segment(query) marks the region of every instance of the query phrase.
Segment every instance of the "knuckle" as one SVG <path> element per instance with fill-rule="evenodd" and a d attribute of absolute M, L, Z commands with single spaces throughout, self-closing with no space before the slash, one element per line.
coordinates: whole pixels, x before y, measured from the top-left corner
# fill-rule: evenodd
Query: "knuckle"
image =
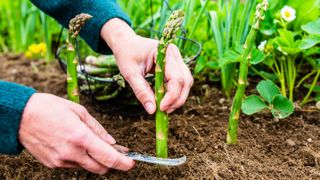
<path fill-rule="evenodd" d="M 83 106 L 82 105 L 78 105 L 79 112 L 84 115 L 86 115 L 88 113 L 87 109 Z"/>
<path fill-rule="evenodd" d="M 119 156 L 117 155 L 113 155 L 115 156 L 109 156 L 111 157 L 107 158 L 105 163 L 108 167 L 113 168 L 115 168 L 119 166 L 120 164 Z"/>
<path fill-rule="evenodd" d="M 88 135 L 86 132 L 87 131 L 80 130 L 76 130 L 70 135 L 69 140 L 71 143 L 72 144 L 78 146 L 83 146 L 87 143 L 86 142 Z"/>
<path fill-rule="evenodd" d="M 140 101 L 144 101 L 148 96 L 148 94 L 146 90 L 144 89 L 140 89 L 136 91 L 136 95 L 137 97 Z"/>

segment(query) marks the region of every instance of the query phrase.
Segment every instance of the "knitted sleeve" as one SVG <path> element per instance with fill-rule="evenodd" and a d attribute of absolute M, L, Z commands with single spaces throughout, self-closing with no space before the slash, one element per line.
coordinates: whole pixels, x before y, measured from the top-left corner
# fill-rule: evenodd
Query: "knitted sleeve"
<path fill-rule="evenodd" d="M 30 97 L 36 92 L 34 89 L 13 83 L 4 81 L 0 81 L 0 153 L 5 154 L 19 154 L 23 148 L 18 139 L 18 134 L 20 123 L 22 117 L 23 111 Z"/>
<path fill-rule="evenodd" d="M 106 54 L 111 52 L 107 45 L 100 36 L 100 32 L 104 24 L 109 20 L 113 18 L 119 18 L 130 24 L 130 19 L 123 12 L 117 4 L 115 0 L 31 0 L 35 5 L 43 11 L 57 20 L 61 24 L 65 27 L 67 27 L 70 20 L 77 15 L 81 13 L 87 13 L 93 16 L 86 24 L 81 30 L 80 35 L 87 43 L 92 49 L 99 53 Z"/>

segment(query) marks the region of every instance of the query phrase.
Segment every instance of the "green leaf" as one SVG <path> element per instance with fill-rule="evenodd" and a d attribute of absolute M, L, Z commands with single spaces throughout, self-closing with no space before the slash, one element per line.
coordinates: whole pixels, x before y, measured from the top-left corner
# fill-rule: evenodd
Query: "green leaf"
<path fill-rule="evenodd" d="M 280 95 L 281 93 L 279 89 L 276 84 L 275 84 L 270 80 L 262 80 L 257 86 L 257 90 L 260 95 L 269 103 L 271 104 L 275 96 Z"/>
<path fill-rule="evenodd" d="M 313 35 L 310 35 L 302 39 L 301 43 L 299 47 L 299 48 L 303 50 L 308 49 L 315 46 L 316 45 L 320 43 L 320 35 L 316 34 L 311 34 Z"/>
<path fill-rule="evenodd" d="M 260 73 L 268 79 L 274 82 L 277 81 L 278 81 L 278 77 L 273 73 L 271 73 L 264 71 L 260 71 Z"/>
<path fill-rule="evenodd" d="M 285 97 L 281 95 L 276 95 L 278 96 L 275 96 L 272 102 L 273 107 L 271 111 L 274 117 L 281 119 L 283 119 L 291 115 L 294 111 L 294 106 L 292 102 L 288 99 Z"/>
<path fill-rule="evenodd" d="M 206 58 L 203 56 L 202 56 L 198 58 L 195 68 L 194 72 L 196 73 L 194 74 L 198 74 L 199 73 L 205 68 L 206 64 Z"/>
<path fill-rule="evenodd" d="M 313 92 L 320 93 L 320 86 L 316 85 L 315 87 L 314 85 Z M 303 86 L 308 89 L 310 89 L 312 85 L 310 84 L 304 84 Z"/>
<path fill-rule="evenodd" d="M 319 18 L 315 20 L 306 24 L 301 27 L 303 31 L 307 32 L 309 34 L 315 34 L 320 35 L 320 18 Z"/>
<path fill-rule="evenodd" d="M 320 94 L 317 94 L 315 98 L 315 101 L 319 102 L 320 100 Z"/>
<path fill-rule="evenodd" d="M 216 61 L 209 61 L 206 63 L 206 67 L 212 70 L 216 70 L 220 68 L 219 65 L 220 64 Z"/>
<path fill-rule="evenodd" d="M 278 50 L 286 55 L 288 54 L 293 55 L 298 53 L 302 50 L 299 48 L 301 41 L 299 40 L 295 41 L 294 38 L 294 33 L 290 31 L 284 29 L 280 29 L 279 31 L 278 29 L 279 35 L 279 37 L 275 38 L 275 40 L 274 42 L 279 46 L 278 49 Z"/>
<path fill-rule="evenodd" d="M 260 97 L 255 95 L 250 95 L 252 96 L 248 96 L 243 102 L 242 105 L 241 109 L 242 108 L 243 113 L 247 115 L 251 115 L 261 111 L 264 109 L 268 108 L 268 107 L 265 103 Z"/>
<path fill-rule="evenodd" d="M 252 59 L 250 60 L 250 64 L 255 65 L 256 65 L 264 61 L 266 57 L 264 53 L 261 51 L 257 49 L 253 49 L 252 52 Z"/>
<path fill-rule="evenodd" d="M 221 59 L 219 61 L 219 66 L 222 67 L 228 64 L 239 62 L 240 62 L 242 56 L 240 54 L 233 50 L 227 50 L 223 55 Z"/>

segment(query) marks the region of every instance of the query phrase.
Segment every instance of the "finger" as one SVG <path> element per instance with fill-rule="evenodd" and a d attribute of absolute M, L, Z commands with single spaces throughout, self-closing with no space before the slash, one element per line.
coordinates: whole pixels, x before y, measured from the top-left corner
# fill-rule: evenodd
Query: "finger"
<path fill-rule="evenodd" d="M 125 79 L 127 80 L 134 92 L 139 101 L 140 101 L 146 110 L 149 114 L 153 114 L 156 110 L 154 93 L 153 92 L 150 86 L 143 76 L 141 74 L 137 73 L 130 73 L 129 75 L 125 75 Z"/>
<path fill-rule="evenodd" d="M 88 113 L 88 111 L 82 106 L 77 104 L 70 107 L 74 108 L 72 109 L 80 118 L 95 134 L 106 142 L 110 144 L 116 144 L 116 141 L 105 129 L 95 118 Z"/>
<path fill-rule="evenodd" d="M 183 105 L 186 101 L 190 91 L 190 88 L 185 85 L 182 90 L 181 94 L 179 98 L 173 105 L 168 108 L 167 113 L 171 113 L 182 106 L 183 106 Z"/>
<path fill-rule="evenodd" d="M 109 168 L 102 165 L 98 162 L 87 155 L 85 156 L 84 156 L 78 161 L 77 162 L 81 167 L 93 173 L 99 174 L 101 175 L 106 174 L 109 170 Z"/>
<path fill-rule="evenodd" d="M 109 168 L 127 171 L 133 168 L 135 164 L 135 162 L 131 159 L 120 153 L 110 145 L 94 135 L 90 135 L 84 142 L 83 147 L 85 147 L 89 155 L 98 162 L 104 166 L 108 167 Z"/>
<path fill-rule="evenodd" d="M 114 148 L 119 152 L 124 154 L 129 152 L 129 149 L 128 148 L 121 145 L 115 144 L 111 146 Z"/>
<path fill-rule="evenodd" d="M 64 161 L 62 164 L 62 167 L 60 168 L 70 168 L 75 169 L 76 168 L 80 168 L 80 166 L 76 163 L 68 161 Z"/>
<path fill-rule="evenodd" d="M 171 113 L 182 106 L 186 101 L 190 92 L 190 90 L 193 84 L 193 78 L 190 71 L 184 63 L 183 62 L 183 66 L 186 66 L 182 69 L 184 69 L 183 73 L 185 78 L 184 79 L 184 85 L 183 85 L 181 93 L 179 97 L 175 103 L 174 103 L 168 108 L 167 113 Z"/>
<path fill-rule="evenodd" d="M 165 95 L 160 104 L 160 109 L 163 111 L 167 111 L 169 107 L 173 104 L 179 99 L 183 85 L 184 85 L 184 83 L 183 79 L 171 79 L 173 80 L 169 80 L 167 84 L 167 91 L 165 94 Z"/>

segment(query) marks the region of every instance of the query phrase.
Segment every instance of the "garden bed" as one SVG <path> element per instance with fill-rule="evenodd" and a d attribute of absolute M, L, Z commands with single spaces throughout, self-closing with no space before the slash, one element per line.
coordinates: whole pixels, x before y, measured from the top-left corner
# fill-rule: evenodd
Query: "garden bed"
<path fill-rule="evenodd" d="M 320 179 L 320 112 L 308 111 L 309 107 L 305 106 L 306 110 L 297 112 L 292 116 L 284 120 L 277 121 L 273 119 L 272 115 L 267 113 L 254 116 L 242 116 L 239 131 L 239 144 L 235 146 L 226 146 L 225 139 L 231 101 L 224 101 L 222 93 L 215 86 L 210 87 L 197 82 L 193 89 L 188 101 L 182 109 L 171 115 L 169 138 L 170 155 L 174 157 L 187 155 L 187 163 L 179 167 L 167 168 L 146 164 L 138 163 L 136 168 L 129 172 L 111 171 L 105 176 L 98 176 L 82 170 L 51 170 L 38 163 L 29 153 L 25 152 L 19 156 L 0 156 L 0 179 L 19 179 L 24 178 L 31 179 L 103 179 L 107 178 L 114 179 L 197 179 L 201 178 L 232 179 Z M 34 87 L 40 92 L 51 93 L 66 98 L 66 90 L 65 75 L 59 68 L 58 63 L 47 65 L 42 61 L 28 61 L 18 56 L 0 56 L 0 79 L 12 81 Z M 138 117 L 127 117 L 117 113 L 110 115 L 97 112 L 93 109 L 90 100 L 86 97 L 81 97 L 83 105 L 87 107 L 93 116 L 97 118 L 116 139 L 119 143 L 129 147 L 133 150 L 150 154 L 154 154 L 155 148 L 155 125 L 153 116 L 142 115 Z"/>

